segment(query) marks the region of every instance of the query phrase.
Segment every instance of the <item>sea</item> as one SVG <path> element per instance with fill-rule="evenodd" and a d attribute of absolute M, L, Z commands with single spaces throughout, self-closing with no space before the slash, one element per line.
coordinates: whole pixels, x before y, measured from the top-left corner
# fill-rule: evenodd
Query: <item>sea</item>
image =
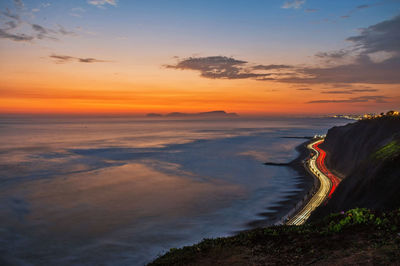
<path fill-rule="evenodd" d="M 120 117 L 42 116 L 2 115 L 0 119 L 0 265 L 144 265 L 171 249 L 193 244 L 207 238 L 229 236 L 248 228 L 249 222 L 264 219 L 259 213 L 271 211 L 284 198 L 299 192 L 299 184 L 304 181 L 297 172 L 288 167 L 268 166 L 264 162 L 286 163 L 297 157 L 295 147 L 306 140 L 297 137 L 312 136 L 326 133 L 331 126 L 347 124 L 352 121 L 337 118 L 285 117 L 210 119 L 179 119 Z"/>

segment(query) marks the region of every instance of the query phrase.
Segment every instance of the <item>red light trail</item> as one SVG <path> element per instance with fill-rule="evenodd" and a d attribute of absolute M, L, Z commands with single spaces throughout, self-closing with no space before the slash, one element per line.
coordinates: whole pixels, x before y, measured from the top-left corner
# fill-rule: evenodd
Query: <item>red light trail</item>
<path fill-rule="evenodd" d="M 332 186 L 328 196 L 330 198 L 332 194 L 335 190 L 340 182 L 340 179 L 333 174 L 326 168 L 325 163 L 326 153 L 323 149 L 319 148 L 319 145 L 324 142 L 322 140 L 313 145 L 313 148 L 317 150 L 319 153 L 319 155 L 317 159 L 317 166 L 321 172 L 327 176 L 330 179 Z"/>

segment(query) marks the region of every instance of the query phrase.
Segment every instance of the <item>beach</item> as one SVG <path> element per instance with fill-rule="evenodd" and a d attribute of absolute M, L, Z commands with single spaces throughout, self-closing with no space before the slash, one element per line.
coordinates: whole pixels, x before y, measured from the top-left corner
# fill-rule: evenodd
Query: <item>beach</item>
<path fill-rule="evenodd" d="M 297 185 L 298 193 L 288 196 L 275 204 L 278 204 L 268 210 L 273 210 L 273 212 L 265 212 L 259 213 L 260 216 L 264 216 L 267 218 L 264 220 L 258 220 L 248 223 L 251 228 L 264 227 L 283 223 L 282 218 L 291 213 L 296 209 L 300 208 L 303 204 L 305 197 L 311 193 L 314 188 L 315 184 L 315 180 L 305 168 L 304 165 L 304 161 L 308 158 L 310 153 L 306 146 L 310 143 L 310 137 L 295 137 L 301 139 L 309 139 L 295 148 L 298 153 L 298 157 L 287 163 L 279 163 L 267 162 L 264 164 L 279 167 L 288 167 L 296 171 L 298 175 L 303 181 Z"/>

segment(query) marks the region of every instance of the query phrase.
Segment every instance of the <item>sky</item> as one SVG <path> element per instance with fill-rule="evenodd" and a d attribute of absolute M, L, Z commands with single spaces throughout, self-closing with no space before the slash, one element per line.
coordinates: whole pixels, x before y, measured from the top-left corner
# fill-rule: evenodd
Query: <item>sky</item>
<path fill-rule="evenodd" d="M 377 113 L 400 108 L 400 0 L 325 0 L 104 0 L 67 0 L 47 1 L 25 0 L 0 0 L 0 114 L 136 114 L 222 110 L 247 115 Z"/>

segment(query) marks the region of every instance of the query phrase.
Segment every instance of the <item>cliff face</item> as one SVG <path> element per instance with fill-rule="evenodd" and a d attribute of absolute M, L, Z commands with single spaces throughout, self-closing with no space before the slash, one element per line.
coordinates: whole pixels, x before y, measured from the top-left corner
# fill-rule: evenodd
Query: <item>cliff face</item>
<path fill-rule="evenodd" d="M 400 207 L 400 119 L 397 117 L 384 117 L 378 119 L 357 121 L 358 122 L 339 127 L 335 127 L 329 130 L 325 141 L 321 146 L 327 153 L 326 163 L 327 167 L 343 179 L 335 192 L 327 204 L 317 209 L 312 218 L 319 218 L 329 213 L 343 211 L 357 207 L 363 207 L 382 210 Z"/>

